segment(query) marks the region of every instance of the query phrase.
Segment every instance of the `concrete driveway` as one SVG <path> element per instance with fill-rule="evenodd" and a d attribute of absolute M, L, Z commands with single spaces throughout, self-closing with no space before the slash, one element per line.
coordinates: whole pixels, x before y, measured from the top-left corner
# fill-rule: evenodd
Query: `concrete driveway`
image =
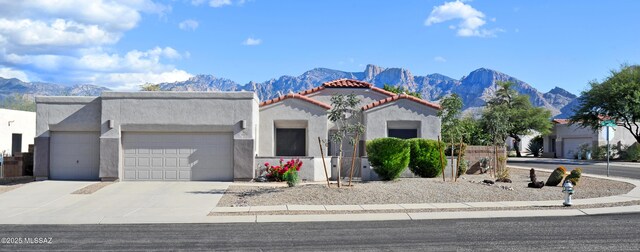
<path fill-rule="evenodd" d="M 226 182 L 120 182 L 109 185 L 94 193 L 85 195 L 70 193 L 96 182 L 54 181 L 42 181 L 29 183 L 11 191 L 0 194 L 0 224 L 38 224 L 125 223 L 178 223 L 201 222 L 216 205 L 230 184 Z"/>

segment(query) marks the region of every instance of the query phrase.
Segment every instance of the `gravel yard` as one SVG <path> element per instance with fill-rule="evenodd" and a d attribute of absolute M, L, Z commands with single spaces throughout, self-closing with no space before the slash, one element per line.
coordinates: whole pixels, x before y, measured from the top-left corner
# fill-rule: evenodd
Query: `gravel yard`
<path fill-rule="evenodd" d="M 91 194 L 105 187 L 114 183 L 116 182 L 114 182 L 108 181 L 110 182 L 100 182 L 86 186 L 86 187 L 79 189 L 71 193 L 74 194 Z"/>
<path fill-rule="evenodd" d="M 433 203 L 476 202 L 509 201 L 531 201 L 554 200 L 562 199 L 561 187 L 544 187 L 540 189 L 528 188 L 529 178 L 529 170 L 511 169 L 511 178 L 514 183 L 499 183 L 489 186 L 480 182 L 491 177 L 487 175 L 465 175 L 456 182 L 443 182 L 441 177 L 428 179 L 418 178 L 403 178 L 396 181 L 388 182 L 379 181 L 364 183 L 356 183 L 353 187 L 334 188 L 327 188 L 326 185 L 316 184 L 303 185 L 291 188 L 287 188 L 268 186 L 230 186 L 217 205 L 221 207 L 238 206 L 260 206 L 293 204 L 306 205 L 375 204 Z M 611 180 L 582 177 L 579 185 L 575 187 L 574 199 L 602 197 L 625 194 L 635 187 L 630 184 Z M 546 181 L 550 173 L 536 171 L 538 179 Z"/>

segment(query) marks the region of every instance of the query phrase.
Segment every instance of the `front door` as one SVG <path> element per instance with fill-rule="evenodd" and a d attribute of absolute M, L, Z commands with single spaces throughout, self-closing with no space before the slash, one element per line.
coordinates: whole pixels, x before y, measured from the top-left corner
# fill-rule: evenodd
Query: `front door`
<path fill-rule="evenodd" d="M 22 145 L 22 134 L 14 134 L 16 133 L 12 134 L 12 147 L 11 154 L 20 153 L 23 151 L 21 149 Z"/>

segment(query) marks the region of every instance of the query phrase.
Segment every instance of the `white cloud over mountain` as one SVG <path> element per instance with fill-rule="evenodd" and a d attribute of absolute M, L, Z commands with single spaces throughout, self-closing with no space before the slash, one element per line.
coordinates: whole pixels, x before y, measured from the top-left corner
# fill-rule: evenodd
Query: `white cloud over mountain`
<path fill-rule="evenodd" d="M 457 30 L 457 35 L 463 37 L 493 37 L 498 32 L 503 30 L 499 29 L 485 29 L 481 28 L 486 24 L 486 18 L 485 14 L 472 7 L 472 6 L 462 1 L 447 2 L 439 6 L 435 6 L 428 17 L 425 21 L 425 25 L 428 26 L 453 20 L 461 20 L 457 25 L 449 25 L 450 30 L 451 29 Z"/>
<path fill-rule="evenodd" d="M 178 69 L 169 62 L 183 58 L 186 54 L 169 47 L 156 47 L 144 50 L 131 50 L 127 52 L 117 52 L 112 48 L 126 32 L 136 27 L 140 21 L 143 13 L 162 15 L 170 11 L 171 7 L 148 0 L 124 0 L 120 1 L 86 0 L 53 1 L 45 0 L 26 0 L 22 1 L 0 0 L 0 77 L 13 77 L 25 80 L 43 80 L 67 83 L 89 83 L 102 85 L 118 89 L 137 89 L 137 85 L 148 82 L 184 80 L 192 76 L 185 71 Z M 190 29 L 196 29 L 197 23 L 184 24 Z"/>

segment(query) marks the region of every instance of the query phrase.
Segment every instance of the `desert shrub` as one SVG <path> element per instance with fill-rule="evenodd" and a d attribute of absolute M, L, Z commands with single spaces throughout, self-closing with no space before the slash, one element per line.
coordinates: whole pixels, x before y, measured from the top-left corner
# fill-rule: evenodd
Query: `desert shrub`
<path fill-rule="evenodd" d="M 497 180 L 504 181 L 510 178 L 510 168 L 506 167 L 503 168 L 498 170 L 496 174 Z"/>
<path fill-rule="evenodd" d="M 469 161 L 464 159 L 465 158 L 461 158 L 460 162 L 460 166 L 459 164 L 457 172 L 457 177 L 459 177 L 467 172 L 469 165 Z"/>
<path fill-rule="evenodd" d="M 605 145 L 601 145 L 603 146 L 593 146 L 591 150 L 592 159 L 597 160 L 602 160 L 606 159 L 607 151 L 607 146 Z"/>
<path fill-rule="evenodd" d="M 447 146 L 444 150 L 444 152 L 445 156 L 451 156 L 451 146 L 446 144 L 447 143 L 443 143 L 443 145 L 447 145 Z M 455 143 L 455 149 L 453 153 L 455 157 L 456 156 L 460 154 L 460 148 L 459 143 Z M 466 149 L 467 145 L 468 144 L 463 143 L 462 149 Z M 464 156 L 464 153 L 463 154 Z"/>
<path fill-rule="evenodd" d="M 368 141 L 367 141 L 366 145 L 369 161 L 374 170 L 382 180 L 393 180 L 398 178 L 402 172 L 406 169 L 409 164 L 410 158 L 410 150 L 409 142 L 398 138 L 380 138 Z"/>
<path fill-rule="evenodd" d="M 488 170 L 492 169 L 491 162 L 491 158 L 489 157 L 483 157 L 479 159 L 479 164 L 482 173 L 486 173 Z"/>
<path fill-rule="evenodd" d="M 640 144 L 636 143 L 635 143 L 625 148 L 621 153 L 621 158 L 628 161 L 636 161 L 640 160 Z"/>
<path fill-rule="evenodd" d="M 566 169 L 562 166 L 560 166 L 553 171 L 549 177 L 546 183 L 546 186 L 556 186 L 561 183 L 563 179 L 566 172 Z"/>
<path fill-rule="evenodd" d="M 579 181 L 581 176 L 582 170 L 581 168 L 577 168 L 573 170 L 572 170 L 570 174 L 566 176 L 565 181 L 570 181 L 574 186 L 578 184 Z"/>
<path fill-rule="evenodd" d="M 439 149 L 438 147 L 438 142 L 434 140 L 416 138 L 416 139 L 405 140 L 409 143 L 410 149 L 410 156 L 409 169 L 416 175 L 421 177 L 432 178 L 440 175 L 443 169 L 441 161 L 441 151 L 443 151 L 444 144 L 443 143 Z M 444 161 L 446 166 L 446 158 Z"/>
<path fill-rule="evenodd" d="M 527 149 L 527 151 L 533 155 L 535 157 L 539 157 L 543 149 L 543 138 L 540 136 L 535 136 L 529 143 Z"/>
<path fill-rule="evenodd" d="M 292 170 L 289 170 L 283 174 L 283 177 L 289 187 L 293 187 L 297 185 L 300 181 L 298 173 L 295 169 L 290 169 Z"/>
<path fill-rule="evenodd" d="M 280 157 L 279 165 L 271 165 L 267 162 L 264 163 L 265 171 L 267 179 L 274 181 L 287 181 L 288 185 L 290 180 L 293 184 L 288 186 L 295 186 L 299 182 L 299 178 L 298 173 L 303 164 L 303 162 L 298 159 L 292 159 L 283 164 L 284 159 Z"/>

